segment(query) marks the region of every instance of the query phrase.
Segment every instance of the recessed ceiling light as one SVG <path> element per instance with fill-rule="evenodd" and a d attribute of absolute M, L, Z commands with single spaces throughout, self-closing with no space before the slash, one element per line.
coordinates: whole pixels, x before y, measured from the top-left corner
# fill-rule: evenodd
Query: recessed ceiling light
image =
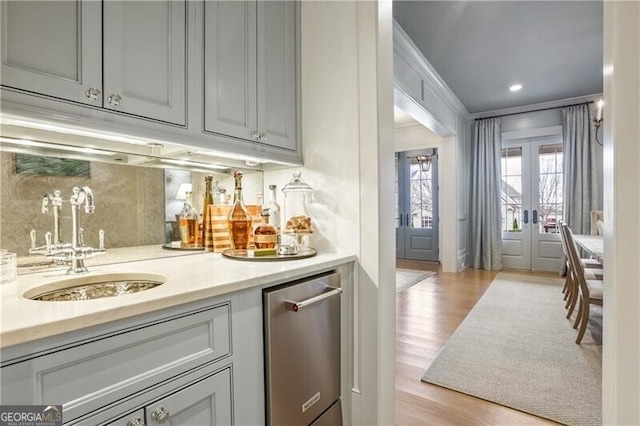
<path fill-rule="evenodd" d="M 515 84 L 511 86 L 510 86 L 509 90 L 513 92 L 518 91 L 522 89 L 522 85 L 520 84 Z"/>

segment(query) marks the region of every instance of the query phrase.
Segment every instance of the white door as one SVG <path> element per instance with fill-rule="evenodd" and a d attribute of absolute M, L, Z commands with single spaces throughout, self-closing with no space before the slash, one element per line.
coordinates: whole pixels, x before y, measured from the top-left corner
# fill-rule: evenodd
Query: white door
<path fill-rule="evenodd" d="M 557 223 L 562 219 L 563 187 L 563 158 L 561 136 L 512 140 L 503 142 L 501 161 L 501 197 L 503 266 L 507 268 L 549 271 L 558 271 L 561 265 L 562 248 Z"/>
<path fill-rule="evenodd" d="M 186 1 L 165 0 L 161 1 L 109 1 L 104 3 L 104 107 L 110 109 L 181 125 L 186 125 Z"/>
<path fill-rule="evenodd" d="M 439 261 L 438 220 L 438 189 L 437 154 L 434 149 L 418 151 L 402 152 L 396 154 L 397 182 L 396 229 L 396 257 L 414 260 Z M 418 157 L 428 158 L 428 166 L 419 164 Z"/>

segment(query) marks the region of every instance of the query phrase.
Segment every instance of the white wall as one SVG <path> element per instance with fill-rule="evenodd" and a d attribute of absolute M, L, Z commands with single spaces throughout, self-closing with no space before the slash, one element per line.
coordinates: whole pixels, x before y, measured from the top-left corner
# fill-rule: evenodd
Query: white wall
<path fill-rule="evenodd" d="M 605 133 L 604 172 L 605 250 L 603 336 L 603 425 L 640 425 L 640 306 L 640 238 L 640 157 L 640 4 L 636 2 L 604 2 L 604 129 Z"/>
<path fill-rule="evenodd" d="M 424 99 L 413 99 L 409 93 L 404 91 L 399 87 L 409 87 L 400 80 L 401 76 L 396 76 L 395 80 L 394 99 L 395 105 L 442 139 L 437 141 L 430 139 L 439 150 L 440 258 L 443 272 L 456 272 L 465 268 L 468 263 L 468 214 L 470 153 L 470 135 L 467 130 L 469 115 L 465 108 L 398 24 L 394 24 L 394 48 L 395 58 L 402 61 L 420 80 L 420 86 L 424 89 L 415 93 L 424 93 Z"/>
<path fill-rule="evenodd" d="M 316 232 L 313 244 L 321 251 L 353 252 L 358 256 L 358 269 L 355 273 L 353 319 L 354 356 L 352 361 L 349 394 L 343 394 L 344 402 L 351 408 L 353 424 L 392 424 L 394 415 L 395 291 L 394 281 L 395 259 L 393 208 L 393 127 L 391 2 L 302 2 L 301 21 L 301 112 L 303 161 L 302 178 L 316 190 L 310 211 Z M 291 179 L 291 170 L 264 172 L 265 185 L 276 184 L 280 187 Z"/>

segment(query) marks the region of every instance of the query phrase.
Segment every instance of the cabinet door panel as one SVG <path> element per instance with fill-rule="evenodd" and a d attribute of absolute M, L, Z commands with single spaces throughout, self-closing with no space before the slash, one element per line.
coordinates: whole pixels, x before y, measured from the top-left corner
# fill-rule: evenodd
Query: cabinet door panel
<path fill-rule="evenodd" d="M 256 91 L 256 3 L 243 1 L 216 1 L 214 2 L 204 2 L 205 30 L 204 48 L 205 112 L 205 130 L 252 141 L 251 134 L 257 130 Z"/>
<path fill-rule="evenodd" d="M 85 94 L 91 87 L 102 91 L 101 3 L 92 1 L 4 1 L 0 3 L 2 51 L 1 85 L 84 103 L 102 106 L 102 98 L 92 99 Z"/>
<path fill-rule="evenodd" d="M 296 150 L 296 50 L 295 46 L 296 28 L 296 2 L 290 1 L 258 1 L 258 123 L 259 131 L 267 136 L 261 142 L 271 145 Z"/>
<path fill-rule="evenodd" d="M 110 1 L 104 3 L 104 63 L 105 67 L 104 84 L 104 106 L 110 109 L 182 125 L 186 122 L 185 110 L 186 81 L 186 1 L 166 1 Z M 109 102 L 113 94 L 121 97 L 121 102 Z"/>
<path fill-rule="evenodd" d="M 172 426 L 211 425 L 232 425 L 232 417 L 231 376 L 229 367 L 217 373 L 191 385 L 163 399 L 149 405 L 145 409 L 147 425 L 157 424 L 154 413 L 168 414 L 168 420 Z"/>

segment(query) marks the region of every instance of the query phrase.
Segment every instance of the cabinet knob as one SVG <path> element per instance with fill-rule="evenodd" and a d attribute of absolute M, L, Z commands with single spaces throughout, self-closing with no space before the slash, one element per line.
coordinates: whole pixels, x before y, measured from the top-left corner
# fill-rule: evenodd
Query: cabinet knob
<path fill-rule="evenodd" d="M 139 417 L 134 417 L 136 418 L 129 419 L 127 423 L 127 426 L 146 426 L 143 420 Z"/>
<path fill-rule="evenodd" d="M 97 88 L 89 88 L 85 93 L 86 97 L 92 100 L 97 100 L 101 95 L 101 91 Z"/>
<path fill-rule="evenodd" d="M 258 140 L 260 138 L 260 134 L 256 131 L 252 131 L 250 134 L 250 137 L 253 139 Z"/>
<path fill-rule="evenodd" d="M 267 134 L 265 133 L 260 133 L 258 139 L 261 141 L 266 141 L 268 138 Z"/>
<path fill-rule="evenodd" d="M 122 103 L 122 98 L 120 95 L 116 94 L 113 94 L 108 97 L 107 101 L 114 106 L 116 106 Z"/>
<path fill-rule="evenodd" d="M 159 407 L 155 409 L 154 409 L 152 413 L 151 414 L 152 419 L 159 423 L 163 423 L 167 421 L 169 419 L 170 413 L 163 407 Z"/>

